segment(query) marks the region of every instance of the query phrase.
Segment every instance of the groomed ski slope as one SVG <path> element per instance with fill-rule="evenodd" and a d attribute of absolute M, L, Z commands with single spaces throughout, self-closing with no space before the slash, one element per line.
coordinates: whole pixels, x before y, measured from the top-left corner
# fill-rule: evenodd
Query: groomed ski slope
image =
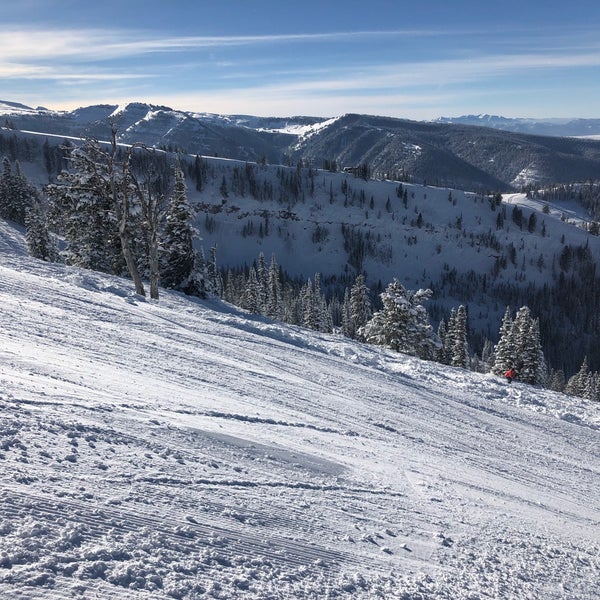
<path fill-rule="evenodd" d="M 0 221 L 0 599 L 158 599 L 169 598 L 326 599 L 330 598 L 553 599 L 595 599 L 600 597 L 600 406 L 586 401 L 443 366 L 343 339 L 268 322 L 216 301 L 198 301 L 165 291 L 158 303 L 136 296 L 129 281 L 26 258 L 21 234 Z"/>

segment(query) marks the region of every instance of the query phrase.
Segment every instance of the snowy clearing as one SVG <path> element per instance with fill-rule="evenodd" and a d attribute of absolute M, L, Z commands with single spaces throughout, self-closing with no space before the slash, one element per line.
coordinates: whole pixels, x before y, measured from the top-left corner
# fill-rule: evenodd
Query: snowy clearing
<path fill-rule="evenodd" d="M 2 476 L 0 526 L 0 597 L 13 599 L 145 598 L 293 598 L 592 599 L 600 597 L 600 487 L 599 406 L 587 401 L 450 368 L 351 341 L 254 318 L 220 302 L 201 302 L 165 291 L 158 303 L 136 296 L 129 281 L 26 258 L 21 233 L 0 222 L 0 464 Z"/>

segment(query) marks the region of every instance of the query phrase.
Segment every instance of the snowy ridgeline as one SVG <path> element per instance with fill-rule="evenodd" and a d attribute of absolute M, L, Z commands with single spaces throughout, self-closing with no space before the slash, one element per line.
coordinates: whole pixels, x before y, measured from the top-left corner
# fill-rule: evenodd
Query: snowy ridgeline
<path fill-rule="evenodd" d="M 0 598 L 108 598 L 115 599 L 278 598 L 489 598 L 592 599 L 600 596 L 599 406 L 593 403 L 436 364 L 337 337 L 273 323 L 217 302 L 200 302 L 166 291 L 156 303 L 132 294 L 130 281 L 26 258 L 21 234 L 0 222 Z"/>

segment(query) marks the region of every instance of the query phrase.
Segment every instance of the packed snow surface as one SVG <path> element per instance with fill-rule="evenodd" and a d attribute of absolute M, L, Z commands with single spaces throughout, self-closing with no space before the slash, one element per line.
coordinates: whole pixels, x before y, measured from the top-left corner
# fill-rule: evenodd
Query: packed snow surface
<path fill-rule="evenodd" d="M 600 598 L 600 457 L 598 404 L 427 362 L 331 335 L 318 334 L 256 318 L 217 301 L 199 301 L 165 291 L 157 303 L 135 295 L 129 281 L 26 258 L 21 233 L 0 222 L 0 598 L 17 599 L 301 598 L 590 599 Z"/>

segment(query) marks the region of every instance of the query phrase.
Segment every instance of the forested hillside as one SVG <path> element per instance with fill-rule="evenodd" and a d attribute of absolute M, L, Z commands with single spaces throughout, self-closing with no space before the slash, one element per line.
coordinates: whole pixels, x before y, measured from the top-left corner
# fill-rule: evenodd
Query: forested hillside
<path fill-rule="evenodd" d="M 515 311 L 526 304 L 538 320 L 543 349 L 550 368 L 563 372 L 566 379 L 578 371 L 586 356 L 592 372 L 600 368 L 599 341 L 597 259 L 599 252 L 598 226 L 580 204 L 584 195 L 592 206 L 598 187 L 590 183 L 579 187 L 582 196 L 553 195 L 542 189 L 504 197 L 497 193 L 480 193 L 374 178 L 369 168 L 343 172 L 333 163 L 318 166 L 304 160 L 286 166 L 159 151 L 141 146 L 133 152 L 115 142 L 115 159 L 130 156 L 138 187 L 132 196 L 134 219 L 143 218 L 143 233 L 125 241 L 134 259 L 128 267 L 122 253 L 123 240 L 118 231 L 119 215 L 107 206 L 77 203 L 68 209 L 74 195 L 64 195 L 65 169 L 71 172 L 70 186 L 80 185 L 72 171 L 85 169 L 85 155 L 78 164 L 72 157 L 78 141 L 5 130 L 0 136 L 0 154 L 4 155 L 3 182 L 22 181 L 23 187 L 4 197 L 31 197 L 41 216 L 50 217 L 50 229 L 60 236 L 60 256 L 74 264 L 113 273 L 131 272 L 132 265 L 151 286 L 170 281 L 159 263 L 164 258 L 165 242 L 158 239 L 177 178 L 177 164 L 180 174 L 179 192 L 189 204 L 189 242 L 200 254 L 200 263 L 209 275 L 196 282 L 188 281 L 189 290 L 205 288 L 246 309 L 267 314 L 255 286 L 267 288 L 269 271 L 277 273 L 276 282 L 281 289 L 280 305 L 271 309 L 272 316 L 326 330 L 344 328 L 346 298 L 360 274 L 369 288 L 373 311 L 381 307 L 379 295 L 396 277 L 407 290 L 431 289 L 433 293 L 426 305 L 434 329 L 451 318 L 451 310 L 466 306 L 469 352 L 476 365 L 486 363 L 489 345 L 498 341 L 500 322 L 507 306 Z M 322 308 L 326 316 L 316 317 L 306 310 L 307 296 Z M 109 228 L 100 236 L 94 222 Z M 172 236 L 171 251 L 178 253 L 176 240 Z M 94 152 L 103 153 L 107 146 L 98 145 Z M 11 213 L 9 206 L 5 217 L 20 220 Z M 100 220 L 88 211 L 100 210 Z M 75 206 L 86 209 L 75 214 Z"/>

